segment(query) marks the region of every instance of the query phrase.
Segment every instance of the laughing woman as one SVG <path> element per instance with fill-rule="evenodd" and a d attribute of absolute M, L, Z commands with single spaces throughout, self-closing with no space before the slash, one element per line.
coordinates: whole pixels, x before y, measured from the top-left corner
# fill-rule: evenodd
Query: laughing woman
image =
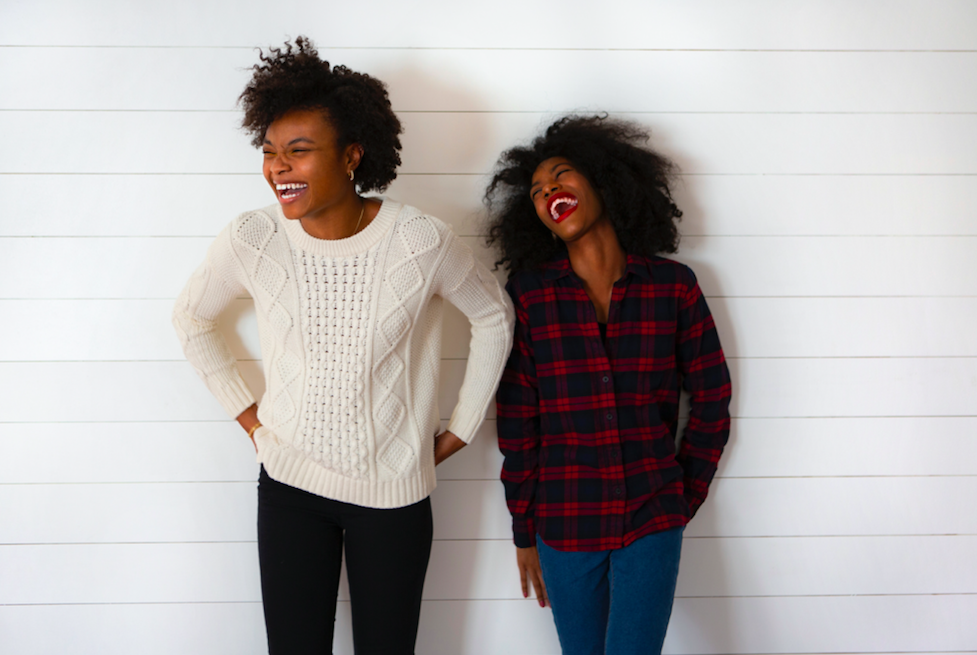
<path fill-rule="evenodd" d="M 505 152 L 485 197 L 491 214 L 490 242 L 498 247 L 510 276 L 507 288 L 516 309 L 515 341 L 497 396 L 499 445 L 504 455 L 502 477 L 510 511 L 524 596 L 531 581 L 541 606 L 550 603 L 564 654 L 625 655 L 660 653 L 670 615 L 678 571 L 683 529 L 704 501 L 729 432 L 730 379 L 711 314 L 690 268 L 657 255 L 677 251 L 679 212 L 669 190 L 670 162 L 643 146 L 648 134 L 635 125 L 599 117 L 567 117 L 555 123 L 530 145 Z M 691 414 L 677 453 L 675 444 L 680 387 L 691 395 Z"/>
<path fill-rule="evenodd" d="M 413 653 L 423 585 L 432 539 L 431 493 L 435 485 L 435 465 L 471 441 L 492 399 L 511 345 L 512 309 L 496 280 L 442 221 L 388 199 L 363 198 L 359 192 L 381 191 L 397 176 L 401 126 L 391 109 L 384 85 L 372 77 L 321 61 L 310 41 L 303 38 L 263 55 L 241 97 L 245 115 L 242 123 L 264 155 L 263 174 L 279 201 L 270 207 L 242 214 L 221 232 L 178 299 L 173 319 L 187 357 L 224 408 L 253 440 L 261 467 L 258 489 L 258 546 L 267 636 L 271 655 L 331 653 L 340 566 L 345 547 L 356 653 Z M 447 430 L 439 434 L 438 386 L 443 298 L 458 307 L 472 323 L 471 356 Z M 242 293 L 254 298 L 267 389 L 258 405 L 216 325 L 219 314 Z"/>

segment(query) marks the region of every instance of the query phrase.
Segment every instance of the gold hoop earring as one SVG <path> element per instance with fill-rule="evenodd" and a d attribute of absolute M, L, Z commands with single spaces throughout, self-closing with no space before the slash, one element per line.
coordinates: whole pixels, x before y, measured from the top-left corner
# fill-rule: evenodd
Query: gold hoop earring
<path fill-rule="evenodd" d="M 354 181 L 354 173 L 353 169 L 348 170 L 348 174 L 350 181 Z"/>

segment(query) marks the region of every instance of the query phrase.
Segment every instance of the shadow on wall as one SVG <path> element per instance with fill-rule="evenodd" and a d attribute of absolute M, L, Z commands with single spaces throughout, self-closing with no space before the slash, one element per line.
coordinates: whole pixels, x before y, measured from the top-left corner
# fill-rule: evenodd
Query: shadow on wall
<path fill-rule="evenodd" d="M 683 555 L 673 613 L 663 652 L 729 653 L 736 636 L 731 614 L 729 582 L 726 572 L 733 563 L 727 561 L 719 513 L 722 506 L 722 479 L 715 479 L 710 487 L 710 495 L 686 529 L 684 537 Z M 680 242 L 679 253 L 670 256 L 691 266 L 713 314 L 729 315 L 723 290 L 723 272 L 713 269 L 708 262 L 698 261 L 686 242 Z M 694 225 L 697 234 L 709 234 L 709 220 L 697 202 L 696 184 L 698 177 L 684 176 L 676 179 L 673 190 L 683 214 L 683 220 L 679 225 L 681 234 L 686 224 Z M 696 169 L 695 163 L 669 142 L 667 136 L 652 126 L 652 147 L 671 158 L 679 166 L 679 172 Z M 719 336 L 725 353 L 737 352 L 735 334 L 728 326 Z M 688 415 L 688 397 L 683 393 L 679 434 L 683 434 Z M 730 366 L 734 404 L 741 382 L 736 367 Z M 736 446 L 735 424 L 724 452 Z M 695 553 L 695 561 L 689 556 Z"/>

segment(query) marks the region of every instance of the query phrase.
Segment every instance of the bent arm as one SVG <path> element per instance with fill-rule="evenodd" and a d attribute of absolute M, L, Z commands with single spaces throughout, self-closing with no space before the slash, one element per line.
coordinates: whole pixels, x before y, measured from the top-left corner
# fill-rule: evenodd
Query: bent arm
<path fill-rule="evenodd" d="M 471 323 L 470 351 L 465 374 L 459 393 L 459 399 L 450 419 L 447 430 L 466 443 L 470 442 L 483 421 L 501 377 L 512 342 L 513 313 L 509 299 L 488 269 L 476 260 L 471 249 L 451 234 L 447 253 L 439 270 L 439 285 L 435 288 L 441 296 L 464 313 Z"/>
<path fill-rule="evenodd" d="M 218 274 L 223 261 L 230 253 L 223 251 L 230 248 L 225 230 L 211 247 L 205 260 L 189 280 L 175 303 L 172 320 L 187 359 L 230 417 L 237 418 L 255 403 L 255 398 L 241 375 L 238 365 L 217 325 L 218 316 L 234 298 L 245 291 L 243 285 Z"/>

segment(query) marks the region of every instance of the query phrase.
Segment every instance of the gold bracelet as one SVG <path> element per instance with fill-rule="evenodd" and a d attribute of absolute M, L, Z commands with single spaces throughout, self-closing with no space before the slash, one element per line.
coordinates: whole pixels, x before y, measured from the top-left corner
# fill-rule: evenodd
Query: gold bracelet
<path fill-rule="evenodd" d="M 248 433 L 248 437 L 252 439 L 253 439 L 253 435 L 256 430 L 260 427 L 262 427 L 262 424 L 260 422 L 256 422 L 249 431 Z"/>

